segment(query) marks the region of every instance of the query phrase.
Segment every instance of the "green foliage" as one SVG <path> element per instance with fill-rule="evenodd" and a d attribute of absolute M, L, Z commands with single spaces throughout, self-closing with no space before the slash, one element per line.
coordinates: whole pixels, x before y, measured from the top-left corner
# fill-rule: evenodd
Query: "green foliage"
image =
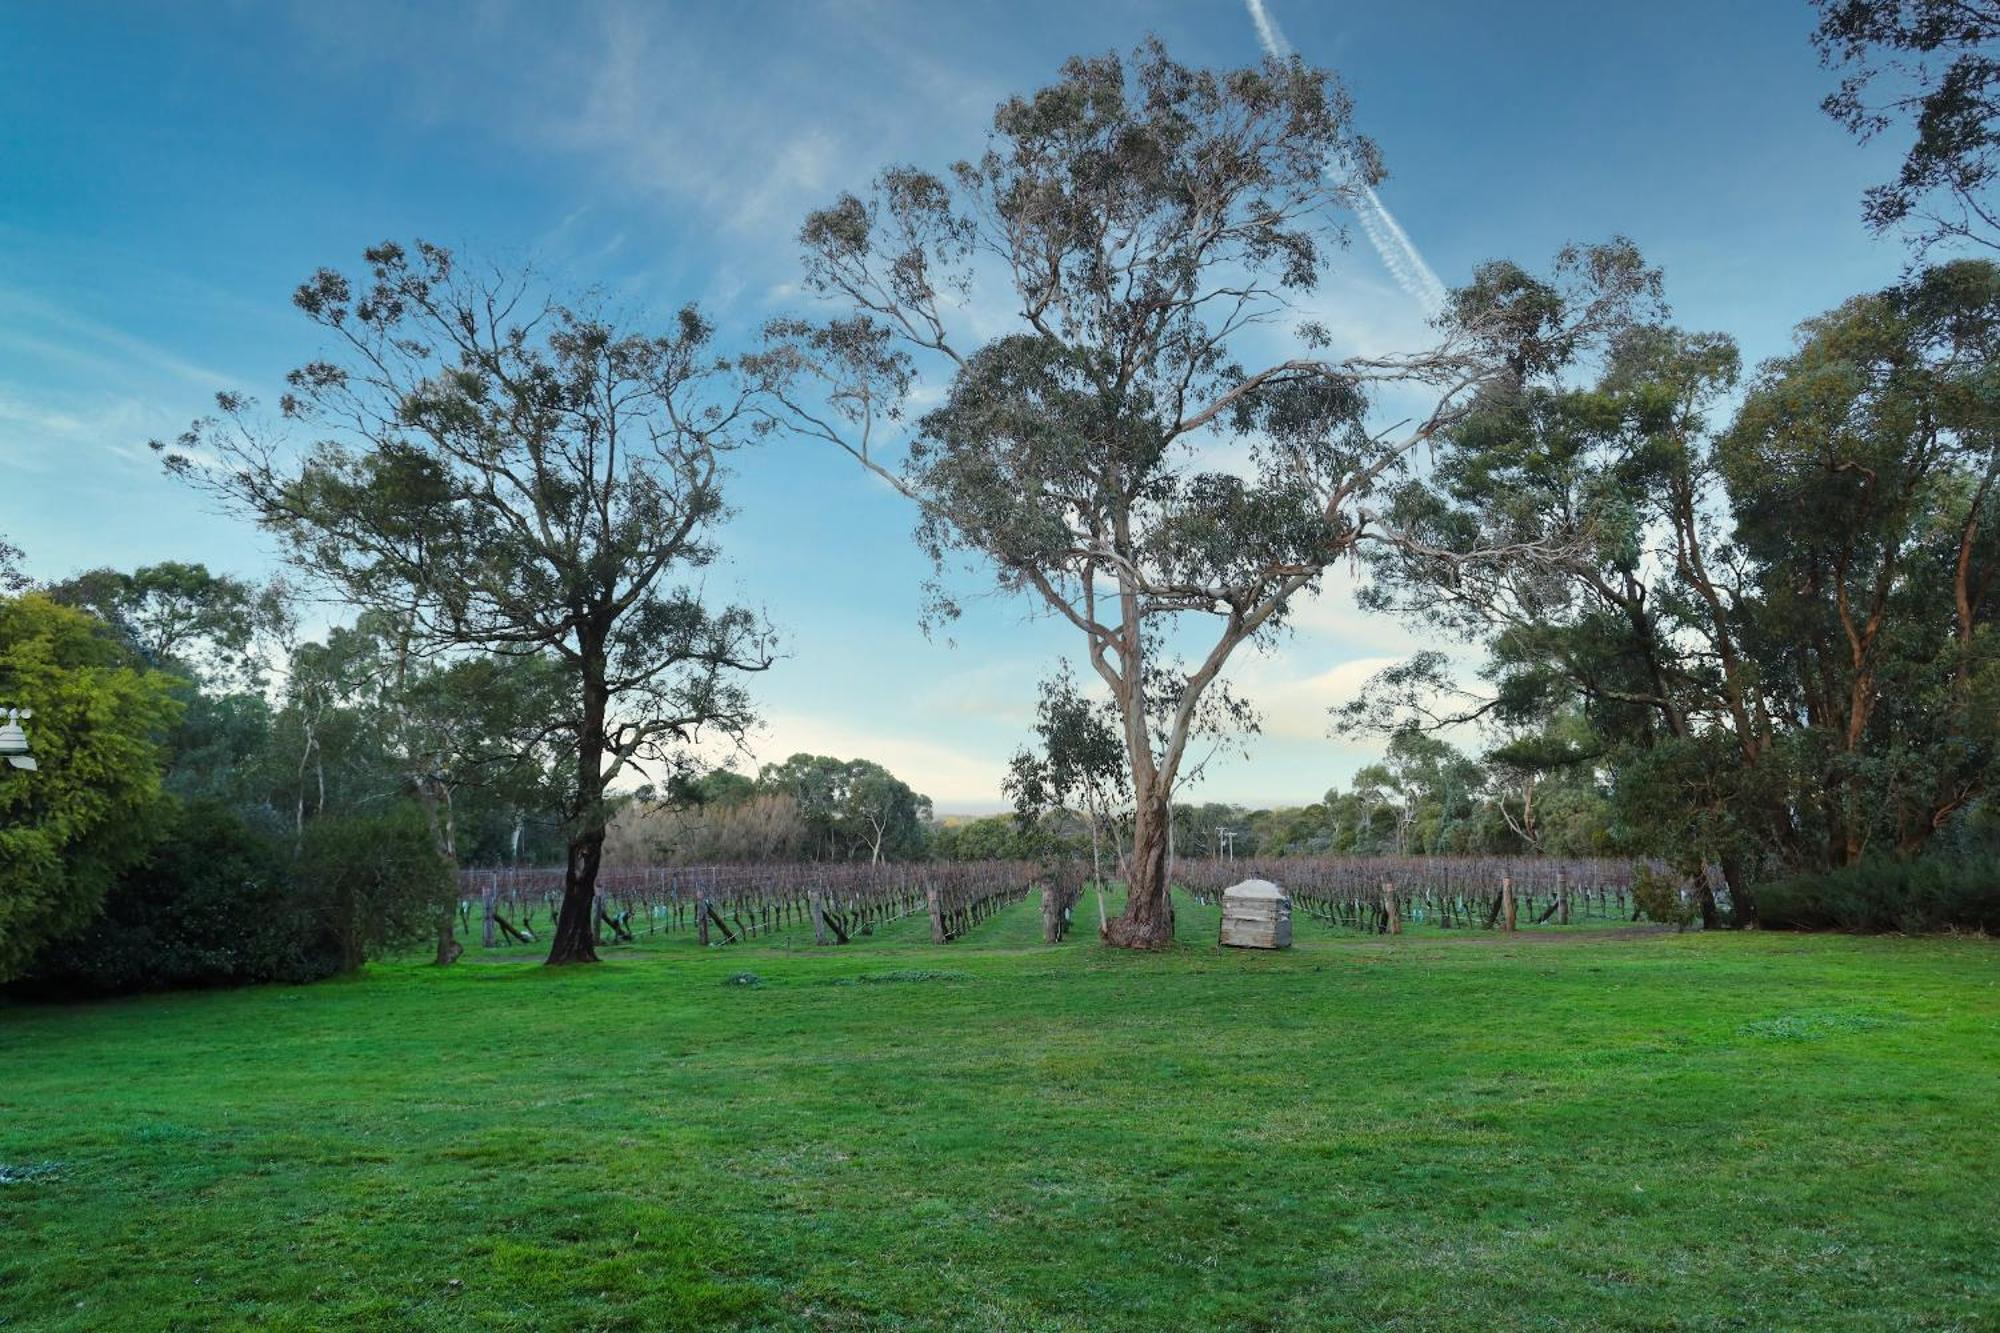
<path fill-rule="evenodd" d="M 1632 886 L 1633 899 L 1640 913 L 1648 920 L 1685 927 L 1692 923 L 1696 914 L 1696 906 L 1674 875 L 1642 864 L 1635 870 Z"/>
<path fill-rule="evenodd" d="M 737 804 L 752 798 L 757 790 L 756 780 L 726 768 L 711 769 L 692 781 L 688 796 L 694 803 L 704 805 L 726 805 Z"/>
<path fill-rule="evenodd" d="M 127 869 L 106 898 L 102 915 L 80 934 L 57 943 L 38 957 L 30 983 L 42 991 L 110 993 L 277 982 L 308 982 L 336 973 L 344 964 L 337 942 L 295 886 L 291 841 L 274 830 L 255 828 L 227 804 L 204 798 L 177 809 L 170 829 L 139 865 Z"/>
<path fill-rule="evenodd" d="M 1757 880 L 1851 864 L 1875 848 L 1913 857 L 1990 791 L 2000 758 L 2000 660 L 1993 622 L 2000 607 L 2000 265 L 1967 260 L 1926 270 L 1805 323 L 1796 352 L 1762 366 L 1726 429 L 1712 422 L 1736 385 L 1738 354 L 1728 338 L 1660 327 L 1629 330 L 1596 384 L 1493 394 L 1451 432 L 1433 478 L 1398 494 L 1396 518 L 1424 547 L 1383 547 L 1369 600 L 1486 643 L 1483 698 L 1457 687 L 1434 655 L 1379 677 L 1360 719 L 1485 720 L 1519 732 L 1563 726 L 1562 747 L 1506 745 L 1490 759 L 1540 783 L 1563 748 L 1609 775 L 1609 835 L 1630 850 L 1663 858 L 1682 876 L 1719 865 L 1741 923 L 1756 921 Z M 1474 553 L 1509 543 L 1557 557 L 1477 562 Z M 1698 890 L 1705 921 L 1718 915 L 1705 890 Z"/>
<path fill-rule="evenodd" d="M 207 685 L 257 686 L 263 681 L 267 641 L 291 627 L 289 591 L 278 581 L 259 587 L 229 575 L 214 575 L 201 563 L 167 561 L 126 572 L 105 568 L 89 570 L 49 587 L 51 599 L 85 610 L 116 630 L 148 664 L 179 672 Z"/>
<path fill-rule="evenodd" d="M 383 950 L 420 939 L 435 931 L 442 912 L 457 901 L 457 885 L 452 866 L 441 856 L 430 828 L 420 811 L 405 802 L 384 814 L 311 821 L 306 827 L 295 867 L 296 909 L 333 939 L 342 970 L 351 970 Z"/>
<path fill-rule="evenodd" d="M 1915 221 L 1921 227 L 1914 238 L 1920 249 L 1941 242 L 1970 240 L 1990 246 L 2000 242 L 1991 188 L 2000 177 L 2000 7 L 1991 0 L 1814 0 L 1821 16 L 1812 38 L 1825 64 L 1849 70 L 1837 91 L 1825 98 L 1821 108 L 1864 143 L 1906 119 L 1915 134 L 1895 178 L 1866 190 L 1863 213 L 1871 228 L 1882 232 Z"/>
<path fill-rule="evenodd" d="M 0 595 L 12 595 L 27 591 L 33 586 L 33 581 L 21 570 L 21 562 L 25 557 L 23 550 L 6 538 L 4 534 L 0 534 Z"/>
<path fill-rule="evenodd" d="M 1117 708 L 1107 700 L 1090 700 L 1080 693 L 1066 661 L 1055 676 L 1042 682 L 1035 726 L 1038 748 L 1018 750 L 1012 758 L 1002 788 L 1014 800 L 1017 816 L 1025 825 L 1052 813 L 1078 805 L 1100 820 L 1130 803 L 1130 785 Z"/>
<path fill-rule="evenodd" d="M 0 767 L 0 981 L 21 974 L 45 943 L 81 929 L 94 917 L 119 874 L 142 858 L 162 823 L 162 744 L 180 712 L 172 676 L 141 668 L 101 624 L 85 614 L 32 593 L 0 600 L 0 704 L 33 710 L 27 726 L 38 771 Z"/>
<path fill-rule="evenodd" d="M 934 828 L 931 853 L 939 860 L 954 861 L 1015 860 L 1032 858 L 1045 850 L 1045 841 L 1035 826 L 1024 827 L 1015 815 L 1000 814 L 972 819 L 959 819 L 941 823 Z"/>
<path fill-rule="evenodd" d="M 1911 934 L 1947 930 L 1969 930 L 2000 934 L 2000 859 L 1935 856 L 1912 859 L 1876 858 L 1821 874 L 1797 876 L 1759 887 L 1760 916 L 1765 925 L 1782 929 L 1903 932 Z"/>
<path fill-rule="evenodd" d="M 284 781 L 282 757 L 275 748 L 276 719 L 270 703 L 262 694 L 247 692 L 213 693 L 188 681 L 176 690 L 185 707 L 168 743 L 167 790 L 184 799 L 212 798 L 238 808 L 273 805 L 277 787 Z"/>
<path fill-rule="evenodd" d="M 920 859 L 927 850 L 932 809 L 931 799 L 918 793 L 879 764 L 866 759 L 845 760 L 802 753 L 761 769 L 756 782 L 758 791 L 790 797 L 807 828 L 807 853 L 815 859 L 834 860 L 865 859 L 871 861 Z M 725 798 L 741 791 L 740 784 L 712 777 Z"/>

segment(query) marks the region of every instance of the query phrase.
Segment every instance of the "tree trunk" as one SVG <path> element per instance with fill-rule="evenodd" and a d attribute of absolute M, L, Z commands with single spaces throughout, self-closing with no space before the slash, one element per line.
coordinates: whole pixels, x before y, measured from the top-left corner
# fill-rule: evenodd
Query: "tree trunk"
<path fill-rule="evenodd" d="M 1720 857 L 1721 871 L 1730 896 L 1732 908 L 1730 923 L 1738 929 L 1757 930 L 1759 922 L 1753 891 L 1739 859 L 1731 854 Z"/>
<path fill-rule="evenodd" d="M 1167 870 L 1169 801 L 1157 791 L 1143 794 L 1136 804 L 1132 847 L 1128 868 L 1128 891 L 1125 912 L 1107 924 L 1102 932 L 1105 943 L 1120 947 L 1156 949 L 1172 944 L 1174 923 Z"/>
<path fill-rule="evenodd" d="M 546 965 L 596 963 L 595 890 L 606 837 L 604 804 L 605 784 L 603 761 L 607 740 L 605 729 L 609 698 L 603 675 L 602 642 L 583 645 L 582 719 L 578 734 L 576 823 L 569 843 L 563 896 Z"/>
<path fill-rule="evenodd" d="M 568 854 L 564 891 L 546 964 L 598 963 L 595 935 L 595 885 L 605 837 L 604 830 L 600 827 L 587 830 L 571 842 Z"/>
<path fill-rule="evenodd" d="M 940 945 L 948 942 L 948 935 L 941 902 L 940 890 L 933 884 L 926 887 L 926 900 L 928 915 L 930 919 L 933 943 Z"/>
<path fill-rule="evenodd" d="M 1101 849 L 1099 816 L 1094 801 L 1089 808 L 1089 824 L 1092 841 L 1092 881 L 1094 886 L 1100 926 L 1100 938 L 1104 937 L 1108 925 L 1105 906 Z"/>
<path fill-rule="evenodd" d="M 1705 932 L 1720 929 L 1720 915 L 1712 890 L 1707 871 L 1705 867 L 1696 872 L 1694 879 L 1694 889 L 1697 907 Z"/>
<path fill-rule="evenodd" d="M 449 788 L 442 788 L 432 775 L 422 772 L 412 775 L 411 782 L 426 816 L 437 854 L 450 867 L 453 889 L 452 897 L 440 905 L 441 912 L 434 963 L 443 967 L 454 963 L 463 952 L 463 946 L 457 941 L 454 926 L 460 885 L 455 849 L 455 820 L 451 813 L 440 813 L 440 796 L 449 803 Z"/>
<path fill-rule="evenodd" d="M 448 907 L 440 921 L 435 962 L 439 966 L 453 964 L 463 952 L 463 946 L 457 940 L 454 925 L 453 911 Z"/>

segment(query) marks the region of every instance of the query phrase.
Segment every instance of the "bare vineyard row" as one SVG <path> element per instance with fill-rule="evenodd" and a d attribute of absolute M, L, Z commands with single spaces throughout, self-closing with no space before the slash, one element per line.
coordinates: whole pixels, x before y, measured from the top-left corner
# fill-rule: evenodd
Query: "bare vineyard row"
<path fill-rule="evenodd" d="M 724 945 L 809 925 L 819 943 L 844 944 L 906 915 L 928 913 L 935 943 L 949 942 L 1040 885 L 1044 936 L 1050 944 L 1062 940 L 1083 890 L 1087 867 L 1077 862 L 994 861 L 868 865 L 839 863 L 606 868 L 598 879 L 598 927 L 605 939 L 632 941 L 640 934 L 692 932 L 702 945 Z M 1638 863 L 1626 860 L 1469 857 L 1328 857 L 1242 860 L 1183 860 L 1175 868 L 1175 883 L 1203 901 L 1214 901 L 1227 886 L 1247 878 L 1270 879 L 1286 888 L 1296 910 L 1332 926 L 1371 932 L 1397 933 L 1406 921 L 1452 928 L 1505 928 L 1633 917 L 1632 878 Z M 562 868 L 463 869 L 459 918 L 470 936 L 476 909 L 484 945 L 535 942 L 538 918 L 552 921 L 563 890 Z"/>
<path fill-rule="evenodd" d="M 810 925 L 818 942 L 843 944 L 888 922 L 923 911 L 930 915 L 934 942 L 947 943 L 1026 894 L 1033 883 L 1048 876 L 1036 863 L 998 861 L 967 863 L 865 864 L 819 863 L 693 867 L 616 867 L 599 872 L 596 922 L 603 938 L 631 941 L 639 935 L 692 931 L 702 945 L 735 943 L 785 929 Z M 534 943 L 538 914 L 552 921 L 562 896 L 564 872 L 560 867 L 467 869 L 460 872 L 460 919 L 469 935 L 475 906 L 480 912 L 482 943 L 493 948 L 503 937 L 521 943 Z"/>
<path fill-rule="evenodd" d="M 1379 933 L 1399 933 L 1405 921 L 1455 928 L 1517 929 L 1520 925 L 1568 925 L 1588 919 L 1633 919 L 1632 882 L 1641 863 L 1623 859 L 1566 859 L 1509 857 L 1327 857 L 1183 862 L 1177 867 L 1175 880 L 1204 901 L 1214 899 L 1229 885 L 1247 878 L 1269 879 L 1285 888 L 1296 910 L 1333 926 Z"/>

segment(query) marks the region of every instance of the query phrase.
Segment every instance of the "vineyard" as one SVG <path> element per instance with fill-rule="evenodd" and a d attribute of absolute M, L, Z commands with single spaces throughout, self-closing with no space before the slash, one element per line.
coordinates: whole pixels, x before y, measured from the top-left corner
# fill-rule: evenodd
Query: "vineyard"
<path fill-rule="evenodd" d="M 702 946 L 734 944 L 788 930 L 810 928 L 817 944 L 846 944 L 891 922 L 922 913 L 930 917 L 932 943 L 949 943 L 1008 905 L 1026 897 L 1032 884 L 1050 882 L 1050 874 L 1034 863 L 997 861 L 972 863 L 865 864 L 822 862 L 770 865 L 606 868 L 597 882 L 597 923 L 602 941 L 634 942 L 642 935 L 689 933 Z M 558 867 L 461 870 L 460 923 L 470 935 L 478 912 L 480 942 L 489 949 L 505 941 L 535 944 L 538 921 L 553 921 L 562 894 L 564 871 Z"/>
<path fill-rule="evenodd" d="M 1204 902 L 1216 898 L 1229 885 L 1251 877 L 1271 880 L 1287 890 L 1295 912 L 1334 927 L 1376 933 L 1399 933 L 1405 923 L 1451 928 L 1517 929 L 1523 927 L 1634 919 L 1633 878 L 1641 863 L 1619 859 L 1576 859 L 1480 857 L 1328 857 L 1184 862 L 1176 869 L 1176 882 Z"/>
<path fill-rule="evenodd" d="M 790 932 L 809 932 L 814 944 L 846 945 L 904 918 L 928 917 L 931 943 L 952 943 L 1014 903 L 1039 894 L 1042 941 L 1061 943 L 1088 891 L 1087 867 L 1078 860 L 876 864 L 823 862 L 759 865 L 606 868 L 598 880 L 597 925 L 602 943 L 633 943 L 644 937 L 681 935 L 704 947 L 721 947 Z M 1250 877 L 1272 880 L 1288 890 L 1295 914 L 1339 931 L 1400 934 L 1406 925 L 1443 929 L 1522 929 L 1634 920 L 1633 861 L 1606 859 L 1392 857 L 1329 857 L 1250 860 L 1185 860 L 1175 870 L 1175 884 L 1196 903 L 1212 905 L 1227 886 Z M 535 943 L 561 902 L 562 868 L 469 868 L 460 872 L 459 926 L 486 948 Z"/>

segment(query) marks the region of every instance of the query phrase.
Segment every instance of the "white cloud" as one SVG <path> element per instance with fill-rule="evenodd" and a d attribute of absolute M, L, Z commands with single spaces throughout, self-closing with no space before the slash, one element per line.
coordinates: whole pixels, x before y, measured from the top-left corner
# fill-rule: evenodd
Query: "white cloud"
<path fill-rule="evenodd" d="M 1264 735 L 1295 740 L 1325 740 L 1330 732 L 1329 710 L 1357 696 L 1370 677 L 1401 659 L 1390 655 L 1350 658 L 1316 671 L 1301 671 L 1300 654 L 1288 653 L 1246 660 L 1232 676 L 1233 687 L 1258 707 Z"/>
<path fill-rule="evenodd" d="M 1035 716 L 1037 682 L 1054 669 L 1055 663 L 1039 659 L 1008 659 L 971 667 L 955 667 L 946 674 L 936 677 L 916 694 L 912 710 L 918 715 L 975 718 L 1003 724 L 1024 733 L 1031 727 Z"/>
<path fill-rule="evenodd" d="M 36 473 L 76 464 L 83 455 L 108 453 L 131 465 L 156 471 L 157 465 L 144 442 L 185 425 L 156 403 L 106 395 L 60 395 L 29 387 L 0 383 L 0 464 Z"/>
<path fill-rule="evenodd" d="M 748 747 L 756 763 L 781 762 L 792 754 L 804 752 L 844 758 L 868 758 L 880 763 L 917 790 L 931 797 L 940 811 L 991 810 L 1001 807 L 1000 781 L 1006 760 L 1006 754 L 977 755 L 963 747 L 944 744 L 919 734 L 901 733 L 871 726 L 859 726 L 824 717 L 774 711 Z"/>
<path fill-rule="evenodd" d="M 0 343 L 31 359 L 65 365 L 104 378 L 128 377 L 134 366 L 211 391 L 234 386 L 233 377 L 219 370 L 196 363 L 121 330 L 84 317 L 63 306 L 19 289 L 0 288 Z"/>

